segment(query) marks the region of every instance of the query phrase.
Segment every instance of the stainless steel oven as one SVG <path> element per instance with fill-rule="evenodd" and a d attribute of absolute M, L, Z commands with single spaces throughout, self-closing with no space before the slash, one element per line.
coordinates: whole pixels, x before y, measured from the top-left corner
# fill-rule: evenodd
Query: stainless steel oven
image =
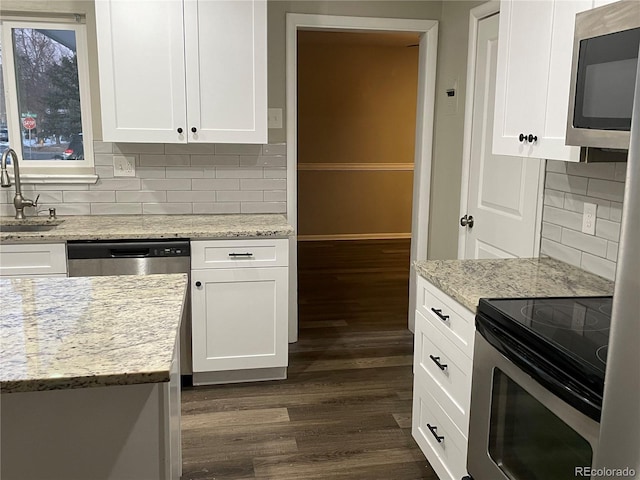
<path fill-rule="evenodd" d="M 610 320 L 611 297 L 589 297 L 589 298 L 481 300 L 476 321 L 476 334 L 474 350 L 467 469 L 473 480 L 557 480 L 589 478 L 597 449 L 607 343 Z"/>

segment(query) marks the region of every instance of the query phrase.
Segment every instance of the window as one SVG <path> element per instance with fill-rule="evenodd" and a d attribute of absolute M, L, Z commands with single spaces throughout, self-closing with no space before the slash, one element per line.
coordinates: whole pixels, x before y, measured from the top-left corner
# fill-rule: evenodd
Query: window
<path fill-rule="evenodd" d="M 54 181 L 66 176 L 88 174 L 93 177 L 93 160 L 86 32 L 85 25 L 76 21 L 38 21 L 1 18 L 0 23 L 0 67 L 1 71 L 0 114 L 0 152 L 9 147 L 16 151 L 21 161 L 20 165 L 23 176 L 37 178 L 39 174 L 56 177 Z"/>

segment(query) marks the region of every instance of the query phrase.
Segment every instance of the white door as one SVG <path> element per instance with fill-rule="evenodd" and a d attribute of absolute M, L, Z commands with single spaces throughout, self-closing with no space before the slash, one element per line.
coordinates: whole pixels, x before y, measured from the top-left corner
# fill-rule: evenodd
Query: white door
<path fill-rule="evenodd" d="M 187 90 L 188 142 L 223 143 L 267 143 L 267 65 L 266 0 L 222 0 L 214 1 L 186 0 L 184 4 L 185 24 L 185 45 Z"/>
<path fill-rule="evenodd" d="M 499 15 L 494 15 L 479 21 L 478 28 L 471 131 L 470 163 L 468 184 L 467 207 L 463 214 L 473 217 L 473 226 L 459 226 L 465 229 L 463 258 L 492 258 L 533 257 L 535 253 L 537 212 L 539 196 L 539 180 L 543 170 L 543 161 L 536 159 L 492 154 Z"/>

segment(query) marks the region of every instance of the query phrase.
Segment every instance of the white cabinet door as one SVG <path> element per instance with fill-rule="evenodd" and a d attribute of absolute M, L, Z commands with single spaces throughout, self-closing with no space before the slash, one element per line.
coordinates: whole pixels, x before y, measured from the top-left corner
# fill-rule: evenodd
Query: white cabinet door
<path fill-rule="evenodd" d="M 67 273 L 67 268 L 66 247 L 64 243 L 59 244 L 0 244 L 0 276 L 6 277 L 22 278 L 48 276 L 52 277 L 57 276 L 64 277 Z"/>
<path fill-rule="evenodd" d="M 564 146 L 566 126 L 575 14 L 592 7 L 592 0 L 568 0 L 546 1 L 524 0 L 502 0 L 500 8 L 500 20 L 493 145 L 493 153 L 497 154 L 572 161 L 579 161 L 579 148 Z M 535 137 L 534 141 L 521 140 L 521 135 Z"/>
<path fill-rule="evenodd" d="M 266 0 L 177 1 L 155 0 L 101 0 L 96 3 L 96 13 L 103 136 L 103 140 L 117 142 L 204 143 L 267 143 L 267 69 Z"/>
<path fill-rule="evenodd" d="M 183 143 L 187 141 L 184 53 L 183 9 L 181 1 L 127 0 L 95 1 L 102 120 L 103 140 L 117 142 L 142 142 Z"/>
<path fill-rule="evenodd" d="M 250 268 L 192 270 L 192 326 L 193 372 L 213 372 L 229 370 L 256 369 L 287 366 L 288 359 L 288 330 L 287 319 L 288 297 L 288 267 Z"/>
<path fill-rule="evenodd" d="M 267 60 L 266 0 L 227 0 L 211 1 L 185 0 L 185 38 L 189 142 L 218 143 L 222 142 L 243 143 L 267 143 Z"/>

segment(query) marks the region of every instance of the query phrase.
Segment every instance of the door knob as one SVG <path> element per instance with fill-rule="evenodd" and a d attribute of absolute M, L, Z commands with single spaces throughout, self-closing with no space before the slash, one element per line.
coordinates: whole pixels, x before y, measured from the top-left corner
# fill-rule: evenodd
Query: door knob
<path fill-rule="evenodd" d="M 473 216 L 469 215 L 464 215 L 460 220 L 460 225 L 464 227 L 469 226 L 467 227 L 472 228 L 474 224 L 474 220 Z"/>

